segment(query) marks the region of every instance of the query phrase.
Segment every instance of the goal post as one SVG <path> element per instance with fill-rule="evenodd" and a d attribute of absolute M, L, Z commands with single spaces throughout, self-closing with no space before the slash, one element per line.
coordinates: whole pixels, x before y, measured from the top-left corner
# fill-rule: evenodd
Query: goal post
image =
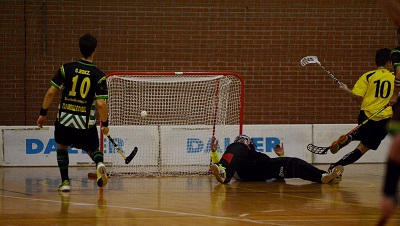
<path fill-rule="evenodd" d="M 208 174 L 210 162 L 210 140 L 213 135 L 219 140 L 219 152 L 222 153 L 238 134 L 242 133 L 243 115 L 244 89 L 243 79 L 237 73 L 223 72 L 115 72 L 107 75 L 107 80 L 109 96 L 108 103 L 110 134 L 121 148 L 128 154 L 132 151 L 134 147 L 138 147 L 138 151 L 131 163 L 125 164 L 123 159 L 106 137 L 101 135 L 102 147 L 110 175 L 135 176 L 199 175 Z"/>

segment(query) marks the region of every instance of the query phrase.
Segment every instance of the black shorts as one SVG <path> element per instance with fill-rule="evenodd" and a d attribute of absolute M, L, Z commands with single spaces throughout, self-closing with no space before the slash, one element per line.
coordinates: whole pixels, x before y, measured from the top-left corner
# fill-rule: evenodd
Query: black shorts
<path fill-rule="evenodd" d="M 54 135 L 56 143 L 61 145 L 70 146 L 78 149 L 87 150 L 93 151 L 99 148 L 99 137 L 97 127 L 86 129 L 79 129 L 68 127 L 62 125 L 57 121 L 55 121 L 55 130 Z"/>
<path fill-rule="evenodd" d="M 356 135 L 354 136 L 355 140 L 360 140 L 364 146 L 365 146 L 370 149 L 375 150 L 378 148 L 382 140 L 386 137 L 388 133 L 386 128 L 388 123 L 390 122 L 390 118 L 389 118 L 378 121 L 370 120 L 365 124 L 360 127 Z M 368 117 L 366 116 L 364 111 L 360 111 L 360 113 L 358 117 L 358 123 L 360 124 L 365 121 Z"/>

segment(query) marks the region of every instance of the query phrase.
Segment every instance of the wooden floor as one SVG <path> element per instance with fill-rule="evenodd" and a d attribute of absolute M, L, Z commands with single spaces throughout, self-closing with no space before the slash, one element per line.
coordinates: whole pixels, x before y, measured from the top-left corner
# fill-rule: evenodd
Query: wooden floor
<path fill-rule="evenodd" d="M 220 184 L 211 176 L 192 177 L 136 178 L 110 178 L 109 183 L 104 189 L 99 189 L 94 181 L 87 178 L 87 174 L 91 169 L 84 167 L 70 168 L 71 192 L 61 195 L 56 191 L 60 182 L 58 168 L 52 167 L 6 167 L 0 168 L 0 225 L 164 225 L 213 225 L 217 226 L 230 225 L 324 225 L 375 225 L 378 218 L 378 211 L 384 168 L 384 164 L 354 164 L 345 168 L 343 180 L 339 185 L 321 185 L 296 179 L 268 182 L 242 182 L 234 181 L 227 185 Z M 400 211 L 389 221 L 388 225 L 400 225 Z M 326 169 L 327 165 L 317 165 L 318 168 Z"/>

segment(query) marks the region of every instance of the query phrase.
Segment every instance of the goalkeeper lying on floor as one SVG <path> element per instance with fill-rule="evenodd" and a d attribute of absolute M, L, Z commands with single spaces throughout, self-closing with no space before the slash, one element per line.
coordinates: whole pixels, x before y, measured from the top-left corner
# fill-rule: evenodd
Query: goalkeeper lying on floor
<path fill-rule="evenodd" d="M 270 179 L 299 178 L 313 182 L 322 183 L 340 183 L 343 170 L 343 166 L 336 166 L 328 172 L 319 169 L 301 159 L 293 157 L 285 157 L 283 145 L 278 144 L 274 148 L 275 153 L 280 157 L 275 158 L 271 158 L 266 154 L 256 151 L 256 147 L 252 139 L 246 135 L 240 135 L 235 138 L 234 142 L 227 147 L 220 160 L 217 152 L 218 144 L 218 140 L 214 137 L 212 137 L 211 144 L 211 152 L 210 152 L 213 164 L 210 167 L 212 173 L 220 183 L 229 183 L 232 177 L 238 180 L 247 181 L 265 181 Z"/>

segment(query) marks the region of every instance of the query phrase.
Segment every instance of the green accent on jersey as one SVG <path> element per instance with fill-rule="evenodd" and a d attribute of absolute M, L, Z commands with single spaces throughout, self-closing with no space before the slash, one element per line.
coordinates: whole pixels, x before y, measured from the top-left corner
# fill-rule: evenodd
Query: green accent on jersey
<path fill-rule="evenodd" d="M 400 50 L 396 49 L 392 49 L 392 51 L 390 53 L 391 56 L 392 54 L 398 52 L 396 53 L 400 53 Z"/>
<path fill-rule="evenodd" d="M 95 100 L 102 99 L 108 99 L 108 95 L 100 95 L 98 96 L 97 97 L 96 95 Z"/>
<path fill-rule="evenodd" d="M 59 120 L 60 123 L 65 126 L 78 129 L 86 129 L 86 118 L 85 116 L 69 114 L 69 113 L 62 112 L 61 116 Z"/>
<path fill-rule="evenodd" d="M 90 117 L 89 115 L 90 120 L 96 120 L 96 115 L 95 114 L 96 110 L 96 106 L 94 101 L 92 105 L 91 104 L 91 108 Z M 89 123 L 90 125 L 90 122 Z"/>
<path fill-rule="evenodd" d="M 390 120 L 392 121 L 388 124 L 387 129 L 390 134 L 395 134 L 400 133 L 400 122 L 394 120 Z"/>
<path fill-rule="evenodd" d="M 400 53 L 400 50 L 396 49 L 392 49 L 391 54 L 390 52 L 391 55 L 396 52 L 399 53 Z"/>
<path fill-rule="evenodd" d="M 65 71 L 64 66 L 61 66 L 60 69 L 62 77 L 65 79 Z"/>
<path fill-rule="evenodd" d="M 391 54 L 391 57 L 392 63 L 394 67 L 400 66 L 400 60 L 399 58 L 400 54 L 400 50 L 399 50 L 395 48 L 395 49 L 392 50 L 390 56 Z"/>
<path fill-rule="evenodd" d="M 105 79 L 106 81 L 106 76 L 102 77 L 98 82 L 98 84 L 102 84 L 100 83 L 103 82 Z"/>
<path fill-rule="evenodd" d="M 94 64 L 92 63 L 87 63 L 80 61 L 78 61 L 78 63 L 88 66 L 94 66 Z"/>
<path fill-rule="evenodd" d="M 57 89 L 58 90 L 62 89 L 61 88 L 61 87 L 57 85 L 57 84 L 52 81 L 50 81 L 50 85 L 51 85 Z"/>
<path fill-rule="evenodd" d="M 365 111 L 367 117 L 371 116 L 372 114 L 376 112 L 384 106 L 388 104 L 390 99 L 393 94 L 394 86 L 394 81 L 395 77 L 389 70 L 385 69 L 377 69 L 365 73 L 360 77 L 352 89 L 352 93 L 357 96 L 363 97 L 363 101 L 361 105 L 361 110 Z M 391 107 L 387 107 L 386 109 L 372 119 L 372 120 L 377 121 L 388 118 L 392 116 L 393 112 Z"/>

